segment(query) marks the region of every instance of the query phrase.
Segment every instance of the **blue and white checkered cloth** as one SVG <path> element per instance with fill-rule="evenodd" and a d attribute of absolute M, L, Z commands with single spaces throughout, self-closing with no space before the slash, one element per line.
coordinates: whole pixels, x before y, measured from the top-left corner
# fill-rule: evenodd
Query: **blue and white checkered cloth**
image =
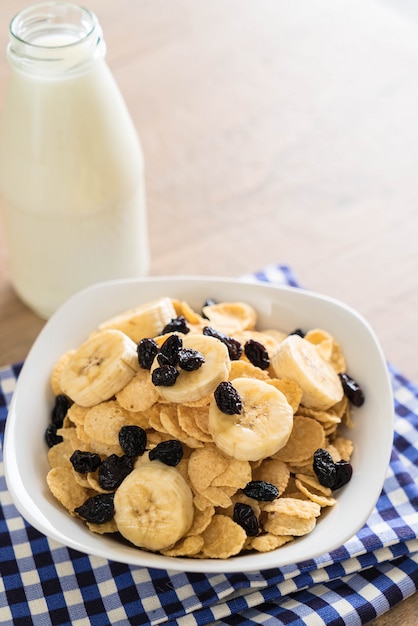
<path fill-rule="evenodd" d="M 79 553 L 46 538 L 22 519 L 13 504 L 5 482 L 1 447 L 0 455 L 0 624 L 7 626 L 90 625 L 95 626 L 157 624 L 200 625 L 213 623 L 231 625 L 277 624 L 319 626 L 354 626 L 366 624 L 415 592 L 418 584 L 418 389 L 390 366 L 395 401 L 395 435 L 391 461 L 381 496 L 367 523 L 356 536 L 338 549 L 313 560 L 267 571 L 229 574 L 203 574 L 156 570 L 130 566 Z M 19 364 L 0 369 L 0 432 L 3 437 L 7 411 L 20 369 Z M 291 272 L 286 266 L 269 266 L 263 271 L 246 278 L 298 286 Z"/>

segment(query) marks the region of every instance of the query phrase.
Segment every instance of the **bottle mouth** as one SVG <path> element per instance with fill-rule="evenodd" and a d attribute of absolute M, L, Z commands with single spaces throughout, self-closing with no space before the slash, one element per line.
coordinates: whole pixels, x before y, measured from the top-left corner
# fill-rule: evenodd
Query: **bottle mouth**
<path fill-rule="evenodd" d="M 11 20 L 9 28 L 10 36 L 8 48 L 8 58 L 17 69 L 25 70 L 36 63 L 38 72 L 50 74 L 52 61 L 62 65 L 61 69 L 79 68 L 99 55 L 104 57 L 104 43 L 100 26 L 95 15 L 87 9 L 68 2 L 50 1 L 37 4 L 22 10 Z"/>
<path fill-rule="evenodd" d="M 42 48 L 63 47 L 76 44 L 90 36 L 94 31 L 97 25 L 97 18 L 89 10 L 70 3 L 62 2 L 45 2 L 27 8 L 18 13 L 12 20 L 10 24 L 10 35 L 22 43 Z"/>

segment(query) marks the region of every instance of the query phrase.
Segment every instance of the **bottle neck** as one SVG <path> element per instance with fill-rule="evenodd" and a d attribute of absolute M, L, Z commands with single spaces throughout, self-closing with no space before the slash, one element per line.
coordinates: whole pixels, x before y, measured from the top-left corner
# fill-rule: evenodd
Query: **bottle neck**
<path fill-rule="evenodd" d="M 99 59 L 105 58 L 106 50 L 101 28 L 95 15 L 86 9 L 67 2 L 45 2 L 25 9 L 16 15 L 10 23 L 10 36 L 7 51 L 8 60 L 16 70 L 27 74 L 53 78 L 63 78 L 86 72 Z"/>

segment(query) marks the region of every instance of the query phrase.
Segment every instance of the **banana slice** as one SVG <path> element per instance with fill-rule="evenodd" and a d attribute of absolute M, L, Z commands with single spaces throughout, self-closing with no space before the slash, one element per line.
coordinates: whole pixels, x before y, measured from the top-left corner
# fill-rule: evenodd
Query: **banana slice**
<path fill-rule="evenodd" d="M 177 316 L 172 300 L 168 297 L 162 297 L 158 299 L 128 310 L 120 314 L 105 321 L 99 326 L 99 330 L 109 329 L 117 329 L 122 331 L 137 343 L 144 338 L 151 338 L 161 334 L 165 325 Z"/>
<path fill-rule="evenodd" d="M 343 389 L 339 378 L 333 367 L 322 358 L 313 344 L 295 334 L 289 336 L 279 345 L 278 349 L 271 362 L 274 373 L 279 378 L 290 378 L 296 380 L 303 392 L 301 402 L 305 407 L 326 410 L 341 400 L 343 396 Z"/>
<path fill-rule="evenodd" d="M 139 463 L 125 479 L 115 493 L 114 502 L 115 513 L 114 517 L 118 530 L 128 541 L 141 548 L 152 551 L 158 551 L 167 549 L 171 547 L 188 532 L 192 525 L 194 512 L 192 492 L 185 480 L 177 469 L 156 461 Z"/>
<path fill-rule="evenodd" d="M 105 330 L 94 335 L 79 347 L 72 355 L 62 370 L 60 383 L 62 392 L 72 399 L 75 403 L 83 407 L 89 407 L 109 399 L 119 391 L 132 379 L 139 367 L 136 345 L 131 339 L 119 330 Z"/>
<path fill-rule="evenodd" d="M 260 380 L 245 378 L 235 378 L 231 383 L 239 394 L 242 404 L 242 410 L 240 414 L 229 415 L 222 412 L 218 407 L 214 398 L 211 402 L 209 413 L 209 428 L 216 446 L 227 455 L 239 460 L 256 461 L 269 457 L 283 447 L 289 439 L 293 426 L 293 411 L 284 394 L 270 384 Z"/>
<path fill-rule="evenodd" d="M 205 361 L 200 368 L 190 372 L 179 369 L 179 375 L 173 386 L 162 386 L 160 385 L 156 387 L 161 397 L 170 402 L 179 403 L 196 401 L 214 391 L 220 382 L 228 379 L 231 363 L 227 348 L 224 343 L 214 337 L 197 334 L 182 335 L 183 343 L 183 348 L 189 348 L 200 352 L 203 356 Z M 156 357 L 151 369 L 151 373 L 159 365 Z"/>

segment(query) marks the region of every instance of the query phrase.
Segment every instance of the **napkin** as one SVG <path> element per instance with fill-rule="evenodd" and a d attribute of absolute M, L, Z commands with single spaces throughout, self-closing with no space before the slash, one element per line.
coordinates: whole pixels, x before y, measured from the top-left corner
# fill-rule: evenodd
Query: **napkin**
<path fill-rule="evenodd" d="M 65 547 L 39 533 L 20 516 L 13 504 L 5 482 L 2 451 L 0 446 L 0 623 L 4 626 L 107 625 L 176 624 L 187 626 L 210 624 L 267 624 L 349 626 L 366 624 L 415 592 L 418 586 L 418 488 L 416 484 L 418 469 L 418 388 L 392 366 L 388 365 L 394 391 L 395 433 L 391 459 L 381 496 L 367 523 L 355 536 L 338 549 L 311 560 L 267 571 L 227 574 L 204 574 L 157 570 L 131 566 L 86 555 Z M 7 411 L 22 364 L 15 364 L 0 369 L 0 430 L 2 443 Z M 298 288 L 296 278 L 286 265 L 271 265 L 256 274 L 244 276 L 245 280 L 285 284 Z"/>

